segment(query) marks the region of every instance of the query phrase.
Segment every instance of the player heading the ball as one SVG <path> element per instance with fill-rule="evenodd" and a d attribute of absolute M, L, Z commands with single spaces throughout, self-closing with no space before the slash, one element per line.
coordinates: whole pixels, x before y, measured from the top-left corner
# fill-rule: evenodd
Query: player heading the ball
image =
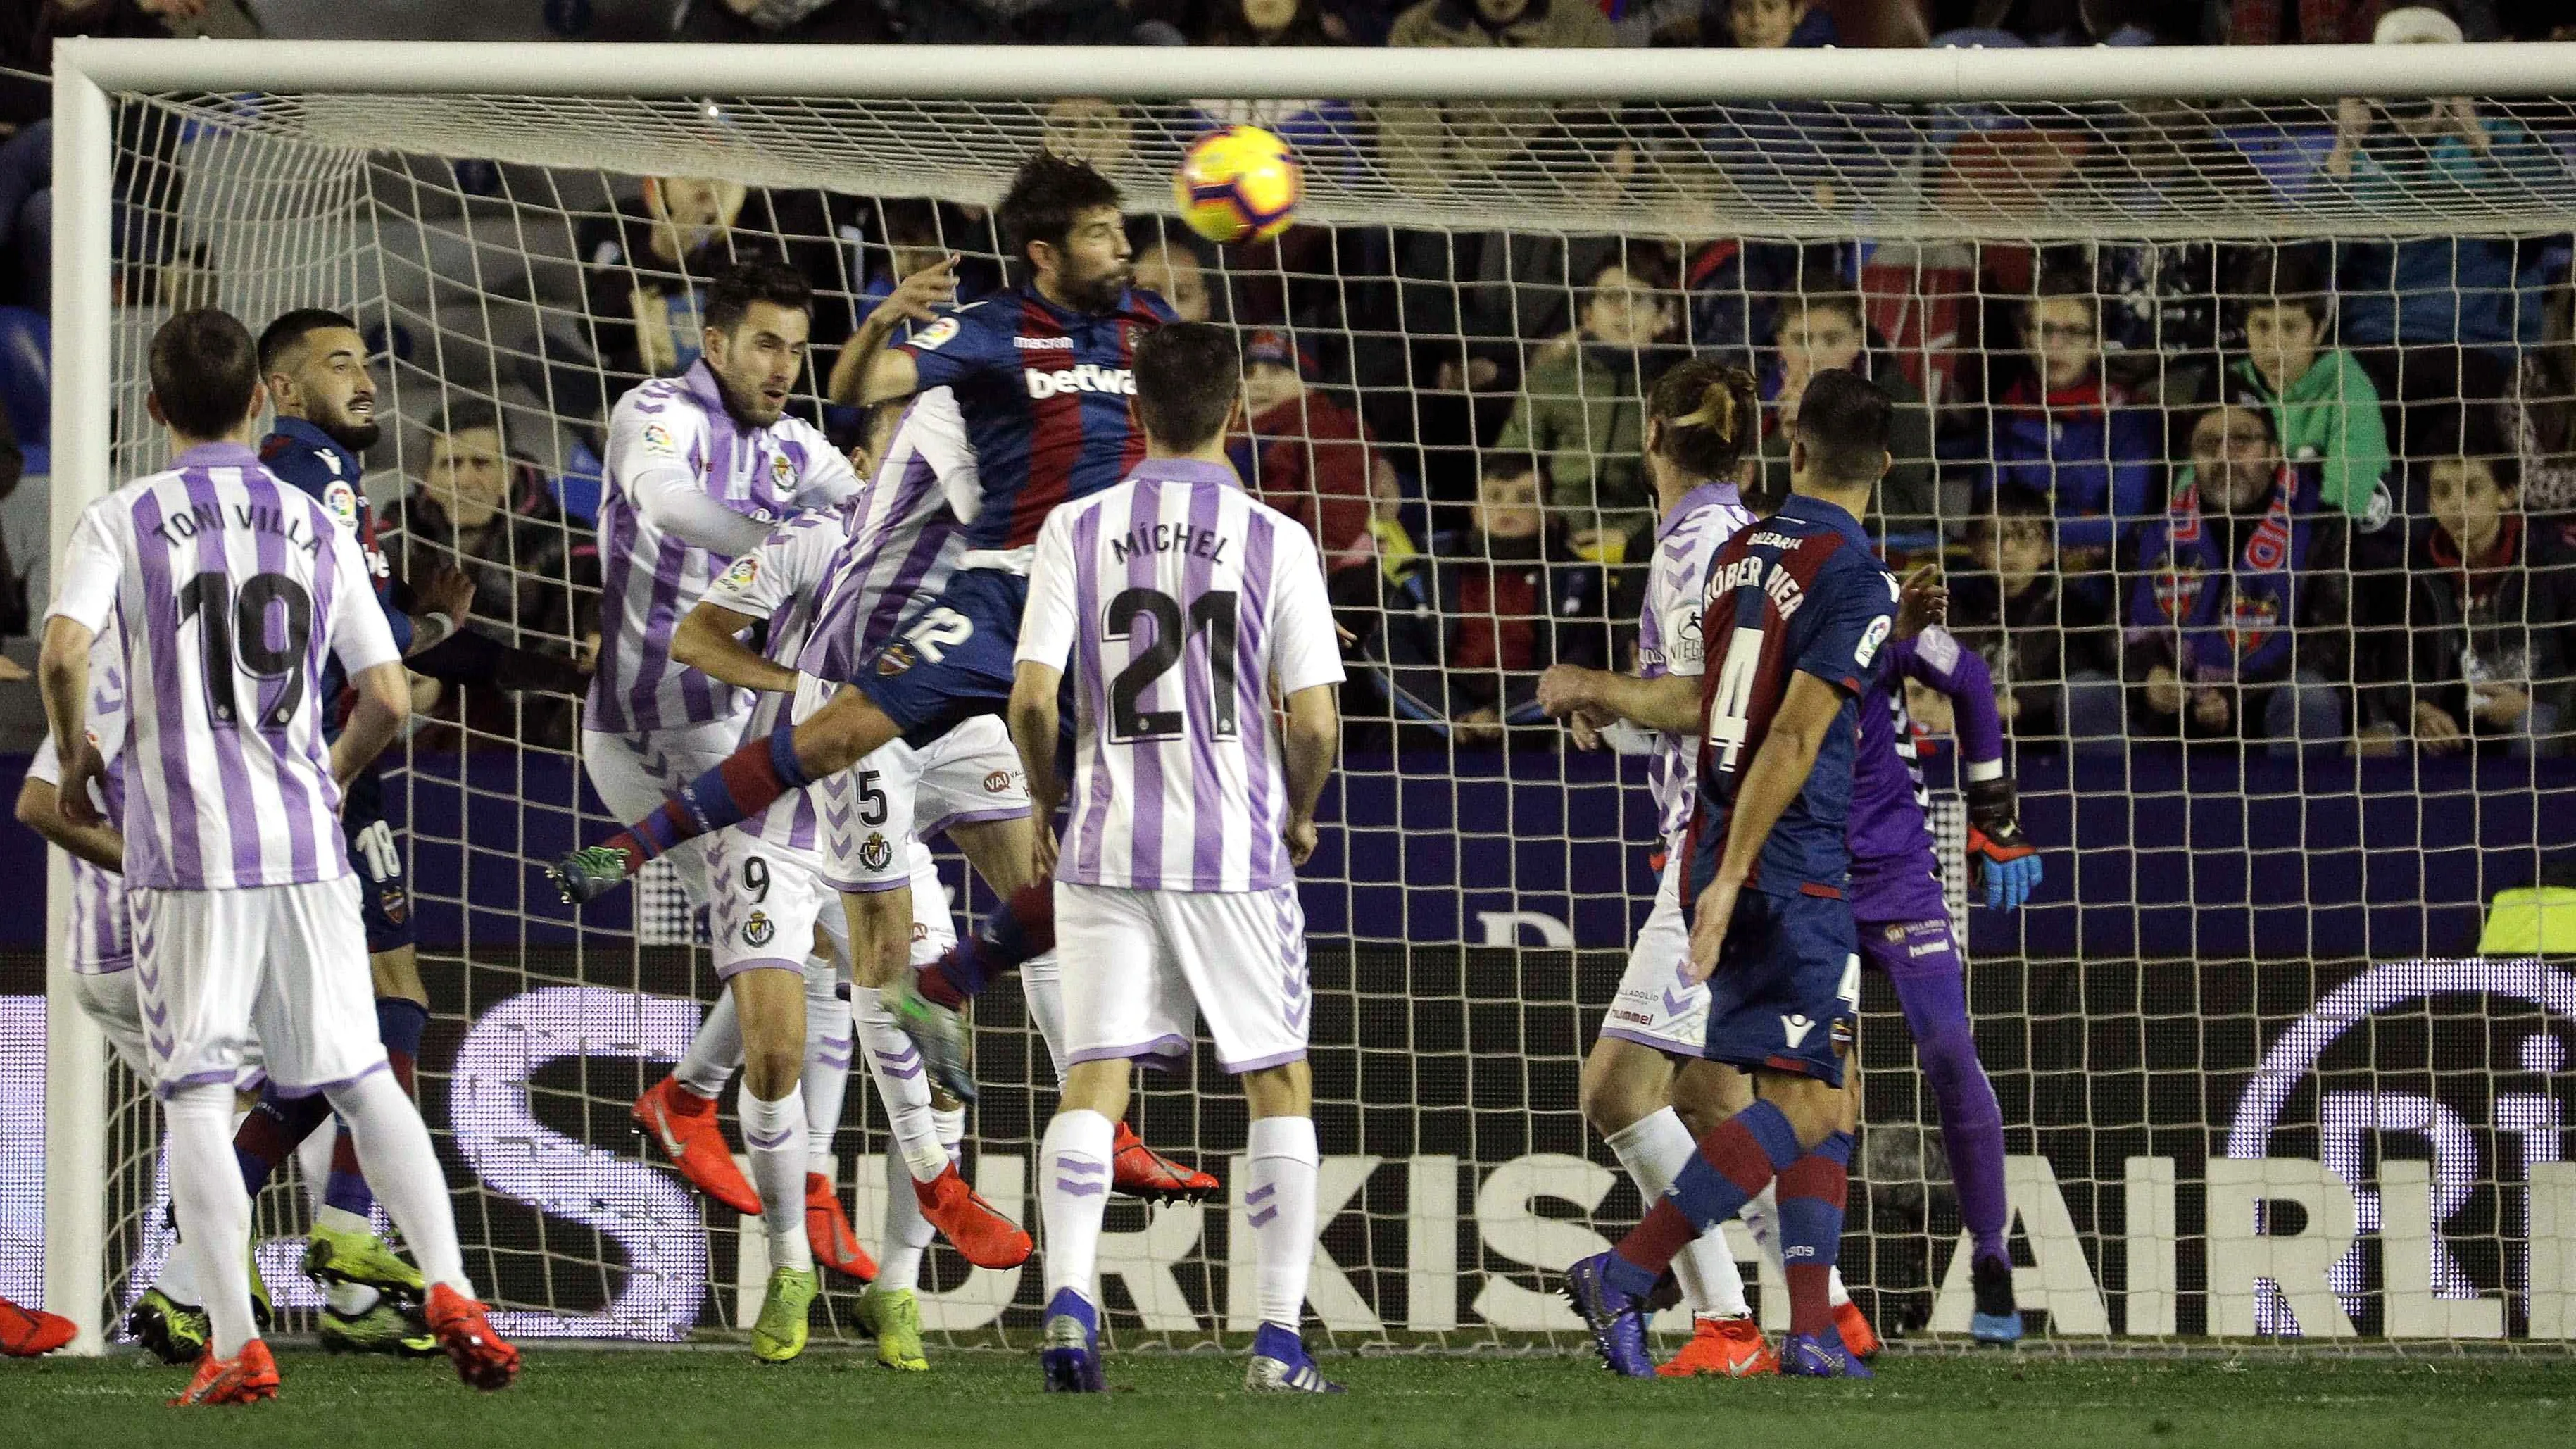
<path fill-rule="evenodd" d="M 1225 458 L 1226 431 L 1237 410 L 1241 361 L 1223 330 L 1184 322 L 1147 336 L 1135 349 L 1136 409 L 1148 450 L 1123 483 L 1055 511 L 1035 545 L 1007 715 L 1038 816 L 1033 872 L 1053 876 L 1057 940 L 1071 968 L 1062 977 L 1070 1065 L 1038 1162 L 1048 1304 L 1040 1360 L 1048 1391 L 1099 1391 L 1097 1257 L 1118 1122 L 1126 1108 L 1132 1064 L 1184 1063 L 1202 1017 L 1224 1069 L 1243 1078 L 1251 1119 L 1243 1200 L 1254 1239 L 1258 1328 L 1246 1381 L 1256 1391 L 1332 1392 L 1297 1336 L 1315 1238 L 1317 1155 L 1306 1054 L 1312 1000 L 1295 870 L 1316 848 L 1315 809 L 1339 740 L 1335 686 L 1344 678 L 1317 549 L 1301 526 L 1246 494 Z M 1069 675 L 1076 716 L 1071 807 L 1061 848 L 1054 834 L 1060 687 Z"/>

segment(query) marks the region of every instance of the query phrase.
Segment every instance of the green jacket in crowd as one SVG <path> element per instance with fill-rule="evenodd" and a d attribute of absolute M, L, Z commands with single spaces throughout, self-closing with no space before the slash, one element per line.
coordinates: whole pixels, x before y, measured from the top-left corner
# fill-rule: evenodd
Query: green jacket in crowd
<path fill-rule="evenodd" d="M 2269 407 L 2285 460 L 2315 463 L 2320 466 L 2323 500 L 2346 516 L 2369 524 L 2391 457 L 2381 402 L 2374 383 L 2349 350 L 2326 350 L 2284 394 L 2277 394 L 2250 360 L 2240 359 L 2230 367 L 2231 396 Z M 2376 506 L 2383 510 L 2391 504 L 2383 499 Z"/>

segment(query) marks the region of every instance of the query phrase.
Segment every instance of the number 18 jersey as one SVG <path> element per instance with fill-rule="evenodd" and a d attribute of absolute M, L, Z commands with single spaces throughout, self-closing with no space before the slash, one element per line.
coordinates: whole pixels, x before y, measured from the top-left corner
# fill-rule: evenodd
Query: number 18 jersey
<path fill-rule="evenodd" d="M 323 724 L 332 703 L 320 690 L 326 663 L 334 656 L 349 676 L 400 658 L 357 543 L 316 500 L 269 474 L 247 447 L 215 443 L 180 455 L 173 470 L 141 478 L 90 505 L 73 533 L 52 611 L 103 636 L 94 647 L 119 650 L 129 699 L 123 762 L 127 885 L 134 888 L 217 890 L 336 880 L 349 872 Z"/>
<path fill-rule="evenodd" d="M 1075 701 L 1077 738 L 1070 814 L 1055 878 L 1082 885 L 1202 892 L 1247 892 L 1288 885 L 1294 873 L 1281 837 L 1289 812 L 1272 701 L 1344 678 L 1317 549 L 1300 524 L 1246 495 L 1225 463 L 1149 458 L 1121 484 L 1053 511 L 1038 536 L 1016 658 L 1067 671 Z"/>
<path fill-rule="evenodd" d="M 1811 496 L 1792 494 L 1775 515 L 1729 540 L 1709 566 L 1702 626 L 1708 658 L 1703 687 L 1703 739 L 1683 889 L 1686 900 L 1713 880 L 1727 849 L 1734 805 L 1796 672 L 1810 674 L 1841 693 L 1840 710 L 1805 781 L 1764 841 L 1746 886 L 1769 894 L 1843 897 L 1851 860 L 1846 835 L 1857 741 L 1856 700 L 1875 679 L 1898 599 L 1896 582 L 1874 557 L 1856 519 L 1845 510 Z"/>

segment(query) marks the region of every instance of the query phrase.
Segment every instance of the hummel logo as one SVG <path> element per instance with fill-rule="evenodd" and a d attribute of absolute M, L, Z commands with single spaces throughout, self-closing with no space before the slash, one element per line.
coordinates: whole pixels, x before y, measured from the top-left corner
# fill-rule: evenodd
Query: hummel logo
<path fill-rule="evenodd" d="M 1794 1049 L 1801 1045 L 1816 1023 L 1802 1014 L 1785 1014 L 1781 1018 L 1787 1045 Z"/>

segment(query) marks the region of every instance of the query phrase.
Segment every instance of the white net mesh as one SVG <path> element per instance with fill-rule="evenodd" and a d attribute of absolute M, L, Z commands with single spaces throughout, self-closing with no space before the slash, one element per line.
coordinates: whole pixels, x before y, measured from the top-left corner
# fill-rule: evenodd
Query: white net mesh
<path fill-rule="evenodd" d="M 1748 360 L 1774 385 L 1847 358 L 1904 390 L 1913 418 L 1882 504 L 1892 559 L 1947 559 L 1961 585 L 1958 637 L 1994 671 L 2049 889 L 2020 917 L 1967 912 L 1957 800 L 1935 809 L 1979 1045 L 2003 1105 L 2022 1304 L 2064 1340 L 2359 1330 L 2457 1341 L 2576 1333 L 2576 1273 L 2543 1228 L 2576 1220 L 2557 1138 L 2576 979 L 2542 962 L 2422 962 L 2472 947 L 2481 905 L 2571 836 L 2555 762 L 2563 653 L 2470 651 L 2460 690 L 2408 663 L 2446 628 L 2414 590 L 2406 544 L 2444 462 L 2513 459 L 2532 537 L 2576 503 L 2565 249 L 2576 112 L 2565 100 L 2484 101 L 2454 130 L 2391 102 L 2340 145 L 2336 104 L 1942 106 L 1117 105 L 319 94 L 121 97 L 115 473 L 153 468 L 139 345 L 174 304 L 211 297 L 256 326 L 292 305 L 348 308 L 376 345 L 389 425 L 367 483 L 385 516 L 438 475 L 430 422 L 461 402 L 490 404 L 510 456 L 498 534 L 389 538 L 397 571 L 467 561 L 487 586 L 478 627 L 565 653 L 591 628 L 600 416 L 624 388 L 693 354 L 698 287 L 729 256 L 782 255 L 817 285 L 818 372 L 894 271 L 956 251 L 972 293 L 1002 281 L 987 208 L 1019 157 L 1046 143 L 1100 163 L 1142 214 L 1169 208 L 1169 164 L 1211 115 L 1280 125 L 1306 154 L 1309 223 L 1275 246 L 1218 254 L 1145 220 L 1141 279 L 1275 347 L 1315 388 L 1304 421 L 1246 441 L 1247 473 L 1357 559 L 1350 756 L 1327 801 L 1342 829 L 1310 875 L 1323 1235 L 1311 1305 L 1335 1343 L 1576 1341 L 1554 1275 L 1640 1210 L 1577 1106 L 1577 1072 L 1653 888 L 1642 760 L 1576 755 L 1526 705 L 1539 655 L 1624 666 L 1651 503 L 1639 478 L 1636 395 L 1654 369 L 1692 350 Z M 388 790 L 406 841 L 433 1013 L 420 1094 L 450 1168 L 472 1270 L 521 1332 L 669 1338 L 740 1323 L 741 1234 L 631 1146 L 625 1109 L 683 1047 L 715 982 L 668 883 L 573 928 L 534 866 L 610 825 L 584 802 L 565 703 L 450 688 L 406 746 Z M 1963 1331 L 1968 1307 L 1959 1207 L 1895 995 L 1874 976 L 1865 999 L 1866 1122 L 1842 1267 L 1884 1333 Z M 2138 622 L 2180 573 L 2139 552 L 2194 462 L 2221 469 L 2235 418 L 2340 502 L 2292 547 L 2341 589 L 2255 597 L 2224 621 Z M 1109 1297 L 1122 1340 L 1185 1343 L 1248 1326 L 1248 1232 L 1224 1199 L 1200 1209 L 1112 1207 Z M 1558 561 L 1470 648 L 1442 623 L 1441 560 L 1475 557 L 1477 475 L 1493 454 L 1539 456 Z M 986 1095 L 973 1120 L 971 1177 L 1006 1213 L 1033 1219 L 1026 1166 L 1053 1099 L 1046 1058 L 1008 989 L 979 1006 Z M 1239 1097 L 1207 1067 L 1141 1098 L 1146 1139 L 1223 1174 L 1245 1139 Z M 118 1082 L 110 1296 L 156 1251 L 151 1107 Z M 1037 1275 L 971 1271 L 939 1249 L 924 1318 L 937 1332 L 1028 1338 Z M 2350 758 L 2355 738 L 2416 735 L 2419 696 L 2494 739 L 2469 763 Z M 2251 340 L 2250 310 L 2354 361 L 2325 403 L 2263 394 L 2289 343 Z M 875 1245 L 883 1117 L 855 1085 L 837 1156 L 861 1239 Z M 2189 660 L 2221 632 L 2248 656 L 2279 634 L 2265 686 Z M 310 1304 L 276 1244 L 262 1255 L 283 1303 Z M 2174 737 L 2252 738 L 2255 749 L 2186 757 Z M 854 1300 L 833 1292 L 826 1332 L 852 1332 Z"/>

